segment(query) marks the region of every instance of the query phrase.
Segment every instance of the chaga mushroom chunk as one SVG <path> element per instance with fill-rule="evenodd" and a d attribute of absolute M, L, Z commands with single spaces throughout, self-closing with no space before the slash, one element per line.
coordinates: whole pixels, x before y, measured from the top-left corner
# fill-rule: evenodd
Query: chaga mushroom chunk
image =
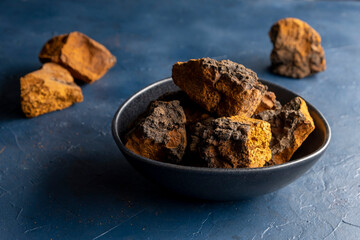
<path fill-rule="evenodd" d="M 255 114 L 262 112 L 266 110 L 270 110 L 279 109 L 281 108 L 281 106 L 280 102 L 276 100 L 276 94 L 270 91 L 266 91 L 262 99 L 255 112 Z"/>
<path fill-rule="evenodd" d="M 256 73 L 240 64 L 227 60 L 217 61 L 210 58 L 203 58 L 201 59 L 194 59 L 187 62 L 179 62 L 173 65 L 172 76 L 174 83 L 187 93 L 190 98 L 211 113 L 215 113 L 220 117 L 224 116 L 227 117 L 237 115 L 242 115 L 250 118 L 255 112 L 262 99 L 267 88 L 259 82 Z"/>
<path fill-rule="evenodd" d="M 40 62 L 52 62 L 57 63 L 68 69 L 75 78 L 88 83 L 92 83 L 102 77 L 116 62 L 116 58 L 101 44 L 79 32 L 70 32 L 72 33 L 56 36 L 49 40 L 43 47 L 39 55 Z"/>
<path fill-rule="evenodd" d="M 185 92 L 181 91 L 176 91 L 178 92 L 173 92 L 167 93 L 159 97 L 157 100 L 162 101 L 169 101 L 178 100 L 183 109 L 186 116 L 186 125 L 187 127 L 197 122 L 199 122 L 209 118 L 211 115 L 209 112 L 195 103 L 187 96 Z"/>
<path fill-rule="evenodd" d="M 22 109 L 26 116 L 27 117 L 35 117 L 50 112 L 63 109 L 68 107 L 75 103 L 82 102 L 83 98 L 81 88 L 74 83 L 74 80 L 70 73 L 63 67 L 54 63 L 47 63 L 43 65 L 41 69 L 30 73 L 20 79 L 21 97 L 21 103 Z"/>
<path fill-rule="evenodd" d="M 286 18 L 278 21 L 272 26 L 269 33 L 270 39 L 273 44 L 273 49 L 270 57 L 272 64 L 272 71 L 277 74 L 293 78 L 303 78 L 312 74 L 326 70 L 326 63 L 323 49 L 321 45 L 321 37 L 312 27 L 305 22 L 295 18 Z"/>
<path fill-rule="evenodd" d="M 294 153 L 301 145 L 315 128 L 313 120 L 309 113 L 306 103 L 302 98 L 296 97 L 283 106 L 281 110 L 269 110 L 259 113 L 253 117 L 269 122 L 271 125 L 272 137 L 270 145 L 272 153 L 272 162 L 275 164 L 281 164 L 289 161 Z"/>
<path fill-rule="evenodd" d="M 271 159 L 271 151 L 269 147 L 271 136 L 270 124 L 264 121 L 241 116 L 233 116 L 233 117 L 213 119 L 209 119 L 195 125 L 193 131 L 191 131 L 191 136 L 190 151 L 197 154 L 205 164 L 203 165 L 213 168 L 252 168 L 261 167 Z"/>
<path fill-rule="evenodd" d="M 167 102 L 163 101 L 153 101 L 150 105 L 146 114 L 136 123 L 135 127 L 131 129 L 125 137 L 126 147 L 135 153 L 147 158 L 163 162 L 180 163 L 185 151 L 187 143 L 185 125 L 186 119 L 185 114 L 181 106 L 179 101 L 171 101 Z"/>

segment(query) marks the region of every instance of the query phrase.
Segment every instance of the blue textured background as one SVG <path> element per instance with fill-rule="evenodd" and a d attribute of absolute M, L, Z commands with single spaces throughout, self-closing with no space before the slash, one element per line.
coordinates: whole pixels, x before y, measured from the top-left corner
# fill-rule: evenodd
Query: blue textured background
<path fill-rule="evenodd" d="M 360 2 L 240 1 L 77 1 L 0 1 L 0 239 L 245 239 L 360 239 L 360 67 Z M 125 160 L 115 145 L 110 132 L 111 119 L 119 105 L 134 92 L 153 82 L 171 75 L 171 67 L 174 62 L 207 56 L 220 59 L 231 59 L 255 70 L 259 76 L 294 90 L 320 109 L 329 121 L 333 131 L 333 139 L 326 153 L 313 168 L 297 181 L 277 192 L 246 201 L 214 203 L 179 198 L 165 192 L 136 173 Z M 32 119 L 25 119 L 19 107 L 19 77 L 40 67 L 37 56 L 43 44 L 54 35 L 66 33 L 75 30 L 83 32 L 106 46 L 118 58 L 118 63 L 100 80 L 91 85 L 83 85 L 84 102 L 59 112 L 55 112 Z M 322 36 L 327 62 L 327 71 L 302 80 L 295 80 L 272 75 L 268 70 L 271 47 L 267 34 L 272 23 L 283 17 L 298 17 L 312 25 Z"/>

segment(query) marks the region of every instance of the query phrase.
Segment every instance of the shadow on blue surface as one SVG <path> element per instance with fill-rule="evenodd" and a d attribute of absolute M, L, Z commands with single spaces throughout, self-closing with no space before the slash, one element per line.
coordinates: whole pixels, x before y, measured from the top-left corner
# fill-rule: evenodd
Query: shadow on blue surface
<path fill-rule="evenodd" d="M 209 203 L 213 202 L 191 198 L 171 192 L 154 184 L 138 174 L 131 166 L 118 159 L 118 155 L 109 159 L 107 155 L 94 157 L 90 156 L 74 160 L 67 161 L 65 165 L 63 160 L 51 165 L 48 170 L 48 173 L 41 183 L 46 185 L 46 192 L 54 199 L 61 199 L 66 200 L 67 196 L 71 199 L 75 197 L 83 199 L 89 198 L 90 202 L 95 195 L 99 198 L 106 198 L 113 196 L 120 200 L 134 201 L 138 200 L 159 202 L 159 198 L 165 201 L 185 202 L 192 204 L 201 204 L 205 202 Z"/>
<path fill-rule="evenodd" d="M 30 72 L 36 69 L 32 66 L 24 66 L 17 68 L 13 68 L 6 70 L 5 68 L 6 75 L 1 79 L 2 83 L 0 90 L 0 120 L 8 120 L 20 118 L 25 118 L 25 117 L 21 110 L 20 99 L 20 78 Z"/>
<path fill-rule="evenodd" d="M 163 214 L 167 215 L 174 211 L 184 211 L 189 208 L 194 210 L 194 217 L 198 215 L 197 211 L 203 211 L 206 207 L 210 212 L 216 209 L 228 209 L 229 215 L 233 210 L 234 202 L 212 202 L 187 198 L 167 191 L 154 185 L 135 172 L 130 165 L 123 161 L 119 161 L 120 153 L 110 159 L 107 154 L 92 156 L 91 153 L 75 159 L 71 157 L 65 159 L 66 156 L 60 157 L 48 164 L 35 182 L 32 197 L 23 207 L 28 209 L 25 211 L 19 210 L 20 214 L 19 220 L 24 221 L 23 217 L 32 216 L 27 221 L 32 223 L 32 219 L 36 219 L 36 224 L 29 224 L 24 233 L 35 236 L 42 231 L 52 231 L 56 237 L 57 229 L 69 229 L 67 236 L 77 233 L 71 233 L 71 226 L 83 223 L 89 226 L 94 226 L 109 219 L 110 217 L 120 223 L 130 221 L 117 229 L 121 233 L 132 222 L 136 222 L 142 219 L 150 219 Z M 236 207 L 243 207 L 245 212 L 247 206 L 254 204 L 252 200 L 237 201 Z M 96 232 L 96 228 L 92 230 L 85 233 L 94 236 Z M 170 222 L 177 219 L 170 214 Z M 51 155 L 38 157 L 40 158 L 47 157 L 52 159 Z M 211 213 L 206 217 L 212 217 Z M 47 224 L 51 222 L 51 227 Z"/>
<path fill-rule="evenodd" d="M 39 202 L 39 206 L 33 208 L 34 214 L 38 213 L 45 208 L 50 210 L 49 216 L 55 217 L 59 208 L 65 208 L 76 205 L 79 203 L 84 204 L 85 202 L 90 205 L 97 202 L 106 204 L 110 199 L 115 200 L 118 204 L 123 205 L 125 201 L 129 203 L 136 202 L 141 202 L 151 206 L 157 205 L 161 202 L 172 202 L 175 204 L 181 204 L 200 205 L 206 202 L 211 203 L 207 201 L 190 198 L 168 191 L 153 184 L 141 176 L 129 165 L 123 161 L 119 161 L 120 152 L 119 154 L 110 159 L 107 155 L 101 156 L 101 154 L 94 157 L 86 154 L 83 158 L 62 160 L 58 159 L 52 163 L 47 167 L 47 172 L 40 176 L 41 181 L 39 183 L 44 191 L 41 196 L 36 197 L 36 199 L 44 199 L 44 193 L 49 197 L 49 202 Z"/>

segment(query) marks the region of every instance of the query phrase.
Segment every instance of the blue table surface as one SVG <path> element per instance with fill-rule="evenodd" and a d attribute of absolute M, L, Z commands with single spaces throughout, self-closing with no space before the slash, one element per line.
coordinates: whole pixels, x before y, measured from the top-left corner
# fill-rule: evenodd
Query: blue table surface
<path fill-rule="evenodd" d="M 0 239 L 236 239 L 360 239 L 360 27 L 360 2 L 308 1 L 164 1 L 51 1 L 0 1 Z M 139 175 L 124 159 L 112 138 L 110 127 L 113 115 L 123 101 L 137 91 L 149 84 L 171 75 L 172 63 L 208 56 L 217 59 L 228 59 L 241 63 L 257 72 L 260 77 L 284 86 L 296 92 L 320 109 L 332 127 L 332 140 L 327 151 L 316 165 L 298 180 L 276 192 L 248 200 L 228 202 L 209 202 L 183 198 L 170 194 Z M 90 85 L 82 85 L 84 101 L 67 109 L 27 120 L 20 110 L 19 93 L 19 77 L 40 67 L 37 56 L 43 44 L 52 36 L 76 30 L 83 32 L 106 46 L 117 57 L 118 63 L 102 79 Z M 274 75 L 269 72 L 271 44 L 267 34 L 273 22 L 284 17 L 297 17 L 306 21 L 320 33 L 327 60 L 327 71 L 301 80 L 296 80 Z"/>

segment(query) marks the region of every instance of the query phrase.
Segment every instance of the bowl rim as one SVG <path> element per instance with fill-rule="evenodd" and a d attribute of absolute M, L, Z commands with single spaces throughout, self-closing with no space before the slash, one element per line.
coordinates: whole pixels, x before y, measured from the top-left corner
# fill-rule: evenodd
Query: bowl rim
<path fill-rule="evenodd" d="M 124 152 L 132 157 L 144 162 L 160 167 L 167 168 L 172 168 L 176 170 L 182 170 L 198 172 L 205 173 L 250 173 L 268 171 L 276 170 L 280 170 L 284 168 L 292 167 L 310 160 L 317 156 L 321 156 L 328 146 L 330 142 L 331 138 L 331 129 L 329 124 L 323 115 L 318 109 L 308 102 L 301 96 L 297 94 L 292 91 L 272 82 L 261 79 L 259 79 L 262 83 L 272 85 L 276 87 L 289 92 L 302 98 L 306 101 L 307 105 L 316 111 L 320 118 L 324 122 L 326 133 L 326 138 L 323 144 L 314 152 L 306 156 L 296 159 L 296 160 L 277 165 L 260 167 L 258 168 L 215 168 L 199 167 L 179 165 L 171 163 L 162 162 L 150 159 L 134 153 L 130 149 L 126 148 L 122 141 L 117 127 L 119 122 L 119 118 L 123 111 L 127 106 L 131 102 L 138 96 L 143 93 L 156 86 L 172 81 L 172 77 L 170 77 L 155 82 L 151 84 L 140 90 L 131 96 L 120 105 L 115 114 L 112 121 L 111 128 L 113 137 L 120 150 Z M 129 160 L 125 157 L 128 162 Z"/>

